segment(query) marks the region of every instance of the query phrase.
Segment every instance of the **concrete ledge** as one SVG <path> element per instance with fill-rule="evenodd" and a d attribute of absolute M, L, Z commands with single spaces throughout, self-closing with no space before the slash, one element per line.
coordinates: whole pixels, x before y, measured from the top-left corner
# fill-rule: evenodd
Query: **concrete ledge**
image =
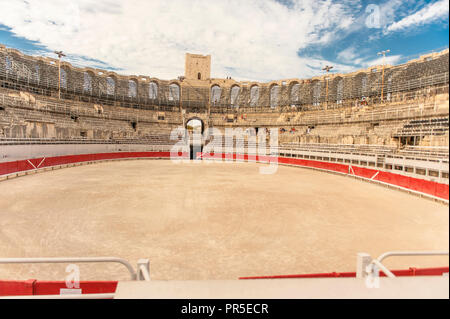
<path fill-rule="evenodd" d="M 364 279 L 348 278 L 295 279 L 246 280 L 224 281 L 147 281 L 119 282 L 116 290 L 115 299 L 449 299 L 449 276 L 425 276 L 423 277 L 415 277 L 379 278 L 379 288 L 369 288 Z"/>

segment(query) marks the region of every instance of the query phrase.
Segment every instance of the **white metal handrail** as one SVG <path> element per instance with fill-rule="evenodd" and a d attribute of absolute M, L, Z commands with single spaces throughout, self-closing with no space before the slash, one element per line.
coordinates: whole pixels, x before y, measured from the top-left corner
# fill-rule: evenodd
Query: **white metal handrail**
<path fill-rule="evenodd" d="M 437 256 L 441 255 L 441 256 L 445 255 L 449 255 L 449 251 L 440 250 L 438 251 L 397 251 L 387 252 L 381 255 L 376 259 L 380 262 L 381 262 L 385 259 L 395 256 Z"/>
<path fill-rule="evenodd" d="M 124 265 L 128 270 L 130 274 L 131 280 L 136 280 L 137 276 L 136 272 L 131 264 L 126 260 L 121 258 L 113 257 L 64 257 L 62 258 L 0 258 L 0 264 L 27 264 L 50 263 L 118 263 Z"/>
<path fill-rule="evenodd" d="M 390 257 L 398 256 L 442 256 L 449 255 L 449 251 L 440 250 L 438 251 L 393 251 L 384 253 L 377 258 L 372 260 L 366 269 L 367 273 L 372 275 L 377 271 L 377 267 L 383 271 L 389 278 L 395 278 L 396 276 L 383 265 L 382 261 Z"/>

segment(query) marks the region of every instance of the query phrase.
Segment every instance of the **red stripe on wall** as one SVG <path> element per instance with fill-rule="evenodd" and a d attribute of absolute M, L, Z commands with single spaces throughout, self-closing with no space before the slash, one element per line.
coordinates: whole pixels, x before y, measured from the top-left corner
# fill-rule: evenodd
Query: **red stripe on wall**
<path fill-rule="evenodd" d="M 348 277 L 356 277 L 356 272 L 345 272 L 341 273 L 334 272 L 330 273 L 307 274 L 291 275 L 267 276 L 243 277 L 239 278 L 240 280 L 257 279 L 284 279 L 307 278 L 325 278 Z M 408 276 L 441 276 L 445 273 L 449 273 L 449 267 L 438 267 L 434 268 L 410 268 L 406 270 L 393 270 L 391 271 L 394 275 L 399 277 Z M 386 275 L 380 270 L 380 277 L 386 277 Z"/>
<path fill-rule="evenodd" d="M 24 296 L 33 295 L 33 288 L 36 281 L 37 280 L 17 281 L 1 281 L 0 279 L 0 296 Z"/>
<path fill-rule="evenodd" d="M 91 281 L 87 282 L 80 282 L 79 288 L 81 289 L 82 294 L 99 294 L 114 293 L 116 290 L 118 282 L 116 281 Z M 66 283 L 59 281 L 35 281 L 33 293 L 35 295 L 59 295 L 62 288 L 63 289 L 67 289 Z"/>

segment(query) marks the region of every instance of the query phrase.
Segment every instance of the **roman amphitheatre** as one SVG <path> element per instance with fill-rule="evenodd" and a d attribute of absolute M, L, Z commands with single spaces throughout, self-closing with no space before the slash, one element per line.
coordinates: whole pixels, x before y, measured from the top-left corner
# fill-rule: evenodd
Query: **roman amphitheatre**
<path fill-rule="evenodd" d="M 448 50 L 429 54 L 401 65 L 381 65 L 347 74 L 336 73 L 305 79 L 284 79 L 268 83 L 246 82 L 211 77 L 211 56 L 187 54 L 185 75 L 173 80 L 165 80 L 144 76 L 126 76 L 103 70 L 76 67 L 57 59 L 28 56 L 16 50 L 0 47 L 0 258 L 117 256 L 134 262 L 141 258 L 149 258 L 152 280 L 230 280 L 242 277 L 342 272 L 354 271 L 357 253 L 365 252 L 375 257 L 387 251 L 448 251 L 449 242 L 448 129 L 449 112 L 448 89 Z M 0 280 L 14 280 L 36 278 L 40 280 L 64 280 L 64 266 L 0 264 Z M 81 280 L 125 280 L 128 275 L 119 265 L 81 265 Z M 385 265 L 390 269 L 448 267 L 448 256 L 416 257 L 388 260 Z M 223 134 L 229 128 L 244 133 L 227 140 L 209 135 L 212 129 Z M 181 128 L 199 132 L 200 139 L 196 142 L 190 134 L 173 134 Z M 261 170 L 276 167 L 272 174 L 261 174 Z"/>

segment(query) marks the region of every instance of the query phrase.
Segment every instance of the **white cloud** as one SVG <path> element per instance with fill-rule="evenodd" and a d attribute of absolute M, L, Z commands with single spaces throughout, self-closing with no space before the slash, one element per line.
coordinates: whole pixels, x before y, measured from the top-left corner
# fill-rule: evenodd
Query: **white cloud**
<path fill-rule="evenodd" d="M 374 59 L 369 59 L 370 56 L 367 55 L 367 48 L 359 51 L 355 47 L 351 46 L 339 52 L 337 55 L 338 60 L 342 61 L 345 63 L 352 63 L 352 65 L 361 67 L 365 68 L 373 66 L 382 65 L 383 63 L 383 57 L 379 57 Z M 387 55 L 384 61 L 387 64 L 394 65 L 402 61 L 403 58 L 402 55 Z M 348 71 L 353 71 L 352 69 Z"/>
<path fill-rule="evenodd" d="M 399 21 L 393 23 L 386 28 L 385 33 L 400 31 L 410 28 L 434 22 L 438 20 L 445 19 L 448 21 L 449 11 L 449 4 L 448 0 L 442 0 L 429 4 L 423 8 L 416 12 L 404 18 Z"/>
<path fill-rule="evenodd" d="M 367 67 L 383 65 L 383 57 L 381 57 L 379 58 L 367 61 L 362 62 L 362 66 Z M 394 65 L 400 62 L 402 58 L 402 56 L 400 55 L 394 55 L 390 56 L 386 56 L 385 61 L 386 64 L 389 65 Z"/>
<path fill-rule="evenodd" d="M 359 64 L 360 59 L 354 60 L 360 55 L 356 52 L 356 48 L 352 46 L 351 46 L 339 52 L 337 56 L 338 59 L 348 63 L 348 62 L 352 62 L 356 64 Z"/>
<path fill-rule="evenodd" d="M 339 3 L 323 0 L 292 0 L 288 7 L 273 0 L 224 0 L 220 1 L 200 0 L 81 0 L 77 1 L 53 0 L 0 0 L 0 23 L 10 27 L 12 32 L 18 36 L 38 42 L 51 50 L 62 50 L 68 54 L 83 56 L 100 60 L 114 67 L 122 68 L 124 74 L 140 74 L 169 79 L 184 74 L 184 56 L 186 52 L 212 55 L 212 76 L 217 77 L 232 76 L 237 79 L 262 80 L 296 77 L 308 77 L 318 74 L 317 68 L 329 62 L 318 59 L 300 58 L 296 52 L 313 44 L 326 44 L 332 42 L 338 33 L 348 31 L 355 21 L 353 8 L 359 4 L 359 0 L 349 0 Z M 342 71 L 349 70 L 347 65 L 338 65 Z"/>

